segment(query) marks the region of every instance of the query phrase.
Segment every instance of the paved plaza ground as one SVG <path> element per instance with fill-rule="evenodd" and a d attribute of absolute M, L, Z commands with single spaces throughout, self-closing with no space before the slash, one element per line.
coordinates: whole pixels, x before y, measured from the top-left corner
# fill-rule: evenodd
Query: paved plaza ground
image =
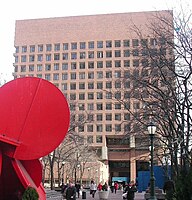
<path fill-rule="evenodd" d="M 117 191 L 116 195 L 115 193 L 111 193 L 110 191 L 109 196 L 108 200 L 123 200 L 122 196 L 123 192 L 121 191 Z M 50 196 L 46 199 L 49 200 L 62 200 L 62 198 L 60 192 L 53 192 L 53 195 L 48 195 Z M 98 192 L 96 192 L 95 197 L 96 198 L 92 198 L 92 197 L 89 192 L 90 191 L 86 191 L 86 200 L 99 200 Z M 142 193 L 137 193 L 139 192 L 135 193 L 135 200 L 144 200 L 144 192 Z M 77 200 L 81 200 L 82 198 L 82 196 L 79 197 L 81 198 L 77 198 Z"/>

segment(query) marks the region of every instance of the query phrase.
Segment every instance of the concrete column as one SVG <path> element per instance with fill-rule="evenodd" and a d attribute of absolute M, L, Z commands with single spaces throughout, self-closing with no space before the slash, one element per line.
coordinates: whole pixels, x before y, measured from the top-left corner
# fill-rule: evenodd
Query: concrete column
<path fill-rule="evenodd" d="M 135 149 L 133 149 L 131 150 L 130 163 L 130 182 L 132 180 L 136 181 L 136 162 L 135 153 Z"/>

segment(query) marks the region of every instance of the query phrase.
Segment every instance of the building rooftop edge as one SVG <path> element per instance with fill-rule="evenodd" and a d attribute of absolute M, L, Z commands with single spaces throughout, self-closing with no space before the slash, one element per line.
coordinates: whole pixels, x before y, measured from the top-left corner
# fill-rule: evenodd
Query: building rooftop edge
<path fill-rule="evenodd" d="M 45 17 L 39 18 L 23 19 L 19 19 L 14 21 L 28 21 L 35 20 L 33 21 L 38 20 L 43 20 L 58 19 L 63 19 L 61 18 L 65 19 L 70 18 L 89 17 L 102 16 L 117 15 L 121 15 L 130 14 L 130 15 L 134 14 L 147 13 L 151 13 L 166 12 L 173 12 L 173 10 L 169 10 L 170 9 L 166 10 L 159 10 L 143 11 L 128 12 L 112 13 L 99 14 L 95 14 L 79 15 L 69 16 L 51 17 L 47 17 L 43 18 Z"/>

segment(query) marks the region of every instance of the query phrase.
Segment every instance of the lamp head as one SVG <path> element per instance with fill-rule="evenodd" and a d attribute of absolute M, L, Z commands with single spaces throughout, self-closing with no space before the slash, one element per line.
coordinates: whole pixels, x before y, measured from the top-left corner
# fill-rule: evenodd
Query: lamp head
<path fill-rule="evenodd" d="M 149 135 L 154 135 L 156 130 L 156 127 L 154 123 L 152 122 L 151 121 L 148 125 L 148 131 Z"/>

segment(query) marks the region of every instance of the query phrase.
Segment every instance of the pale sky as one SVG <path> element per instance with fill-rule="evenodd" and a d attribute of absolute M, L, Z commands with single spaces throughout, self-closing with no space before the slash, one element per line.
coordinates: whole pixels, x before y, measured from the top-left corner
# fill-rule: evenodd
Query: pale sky
<path fill-rule="evenodd" d="M 14 43 L 15 21 L 17 20 L 55 17 L 76 16 L 83 15 L 102 14 L 132 12 L 144 11 L 161 10 L 174 9 L 182 4 L 184 7 L 191 8 L 192 6 L 191 0 L 7 0 L 0 2 L 0 62 L 0 77 L 8 81 L 14 78 L 12 76 L 14 59 L 13 55 L 14 51 Z"/>

